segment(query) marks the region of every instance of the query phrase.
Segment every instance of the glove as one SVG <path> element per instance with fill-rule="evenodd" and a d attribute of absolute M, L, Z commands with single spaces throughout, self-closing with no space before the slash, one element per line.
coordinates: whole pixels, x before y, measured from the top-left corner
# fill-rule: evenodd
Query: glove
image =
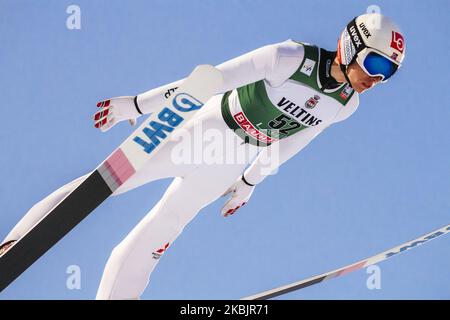
<path fill-rule="evenodd" d="M 255 186 L 245 182 L 241 176 L 222 196 L 225 196 L 231 193 L 231 198 L 226 202 L 221 211 L 222 215 L 225 217 L 232 215 L 241 207 L 247 203 L 251 196 L 255 187 Z"/>
<path fill-rule="evenodd" d="M 100 109 L 95 114 L 93 118 L 95 123 L 95 128 L 99 128 L 102 132 L 105 132 L 111 128 L 116 124 L 121 121 L 128 120 L 131 125 L 136 125 L 136 119 L 141 115 L 138 111 L 135 105 L 134 101 L 135 97 L 129 96 L 124 96 L 122 97 L 118 97 L 103 101 L 99 102 L 96 106 Z"/>

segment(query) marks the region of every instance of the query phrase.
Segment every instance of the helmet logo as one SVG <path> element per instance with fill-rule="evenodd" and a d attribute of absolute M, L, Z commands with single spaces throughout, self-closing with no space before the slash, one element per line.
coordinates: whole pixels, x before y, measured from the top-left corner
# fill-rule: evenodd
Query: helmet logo
<path fill-rule="evenodd" d="M 361 45 L 362 47 L 362 43 L 360 38 L 357 32 L 355 25 L 352 25 L 349 29 L 351 37 L 352 37 L 353 42 L 357 50 Z"/>
<path fill-rule="evenodd" d="M 371 34 L 363 22 L 359 24 L 359 26 L 362 30 L 363 34 L 367 37 L 365 38 L 369 38 L 371 35 Z"/>
<path fill-rule="evenodd" d="M 393 49 L 397 50 L 401 53 L 403 53 L 404 47 L 404 40 L 403 36 L 399 33 L 395 31 L 392 31 L 392 36 L 391 45 L 390 45 Z"/>

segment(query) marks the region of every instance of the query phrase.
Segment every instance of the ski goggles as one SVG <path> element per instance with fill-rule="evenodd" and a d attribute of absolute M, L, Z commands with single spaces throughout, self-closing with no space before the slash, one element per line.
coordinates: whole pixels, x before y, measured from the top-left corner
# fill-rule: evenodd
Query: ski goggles
<path fill-rule="evenodd" d="M 357 54 L 356 60 L 359 65 L 369 76 L 374 77 L 379 76 L 382 78 L 381 82 L 385 82 L 399 69 L 399 64 L 392 59 L 382 54 L 371 48 L 367 47 Z"/>

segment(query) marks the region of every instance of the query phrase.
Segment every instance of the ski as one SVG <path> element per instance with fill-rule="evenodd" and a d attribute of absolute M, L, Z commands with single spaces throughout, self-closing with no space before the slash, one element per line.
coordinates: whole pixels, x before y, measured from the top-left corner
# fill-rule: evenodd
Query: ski
<path fill-rule="evenodd" d="M 124 183 L 146 164 L 149 159 L 165 144 L 172 132 L 176 131 L 192 118 L 208 99 L 218 92 L 223 82 L 222 73 L 211 65 L 199 65 L 161 107 L 160 113 L 153 113 L 105 160 L 74 190 L 58 204 L 26 234 L 22 237 L 0 257 L 0 293 L 28 268 L 77 225 Z"/>
<path fill-rule="evenodd" d="M 350 265 L 313 277 L 300 281 L 262 292 L 248 297 L 242 298 L 242 300 L 263 300 L 272 298 L 291 292 L 340 276 L 344 275 L 349 273 L 378 263 L 388 259 L 398 254 L 414 248 L 423 244 L 431 240 L 450 232 L 450 224 L 441 228 L 420 237 L 378 254 Z"/>

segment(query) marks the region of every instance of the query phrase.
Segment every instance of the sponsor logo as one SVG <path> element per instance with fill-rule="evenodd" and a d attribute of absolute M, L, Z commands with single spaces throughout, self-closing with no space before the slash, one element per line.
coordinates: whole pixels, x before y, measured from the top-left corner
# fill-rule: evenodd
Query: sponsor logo
<path fill-rule="evenodd" d="M 397 50 L 401 53 L 403 53 L 404 49 L 404 40 L 403 36 L 399 33 L 394 31 L 392 31 L 391 47 L 396 50 Z"/>
<path fill-rule="evenodd" d="M 163 247 L 159 249 L 154 252 L 152 252 L 153 258 L 153 259 L 158 260 L 164 253 L 168 248 L 170 244 L 171 243 L 166 243 Z"/>
<path fill-rule="evenodd" d="M 390 55 L 391 59 L 396 60 L 397 60 L 398 56 L 398 54 L 394 52 L 395 53 L 392 53 L 391 57 Z"/>
<path fill-rule="evenodd" d="M 357 49 L 361 46 L 363 45 L 362 41 L 359 36 L 356 28 L 353 24 L 349 29 L 352 40 Z"/>
<path fill-rule="evenodd" d="M 385 258 L 389 258 L 395 255 L 403 252 L 423 244 L 427 242 L 428 241 L 447 233 L 450 231 L 450 227 L 443 231 L 438 231 L 432 234 L 426 236 L 422 238 L 406 244 L 403 246 L 397 249 L 397 248 L 385 254 Z"/>
<path fill-rule="evenodd" d="M 178 89 L 178 87 L 176 87 L 168 89 L 164 95 L 167 100 L 171 95 L 171 94 L 175 92 L 176 89 Z"/>
<path fill-rule="evenodd" d="M 371 35 L 369 31 L 365 25 L 364 23 L 360 23 L 359 26 L 360 27 L 362 32 L 366 37 L 367 40 Z"/>
<path fill-rule="evenodd" d="M 316 63 L 316 61 L 306 58 L 304 63 L 300 71 L 308 76 L 312 76 L 311 75 Z"/>
<path fill-rule="evenodd" d="M 147 124 L 149 125 L 142 130 L 143 135 L 133 137 L 133 141 L 140 145 L 146 153 L 150 154 L 159 146 L 161 142 L 169 136 L 166 134 L 171 132 L 183 122 L 184 118 L 177 113 L 186 113 L 200 109 L 204 105 L 200 101 L 186 93 L 178 93 L 173 99 L 171 108 L 166 107 L 161 110 L 157 116 L 157 121 L 152 120 Z"/>
<path fill-rule="evenodd" d="M 315 126 L 321 123 L 322 120 L 314 116 L 305 109 L 295 103 L 284 97 L 277 103 L 277 107 L 284 113 L 288 113 L 303 124 L 307 126 Z M 317 105 L 317 103 L 320 98 L 319 96 L 314 96 L 308 100 L 305 104 L 312 99 L 315 101 L 310 103 Z"/>
<path fill-rule="evenodd" d="M 353 91 L 353 89 L 348 85 L 346 85 L 342 91 L 341 90 L 340 97 L 344 100 L 346 100 Z"/>
<path fill-rule="evenodd" d="M 318 104 L 320 97 L 321 96 L 315 95 L 314 96 L 307 100 L 304 105 L 305 105 L 306 108 L 311 109 L 315 107 Z"/>
<path fill-rule="evenodd" d="M 268 144 L 273 142 L 277 140 L 277 139 L 268 136 L 263 133 L 253 126 L 250 122 L 246 117 L 243 112 L 240 112 L 233 115 L 233 117 L 239 125 L 246 133 L 254 138 L 259 141 L 261 141 Z"/>

